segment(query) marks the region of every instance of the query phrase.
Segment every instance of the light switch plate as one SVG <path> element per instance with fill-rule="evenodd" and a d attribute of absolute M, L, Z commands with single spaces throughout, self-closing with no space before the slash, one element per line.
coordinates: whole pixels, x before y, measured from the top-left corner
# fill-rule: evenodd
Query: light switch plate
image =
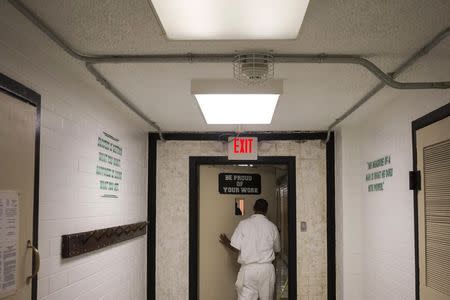
<path fill-rule="evenodd" d="M 307 230 L 307 223 L 302 221 L 301 224 L 301 232 L 306 232 Z"/>

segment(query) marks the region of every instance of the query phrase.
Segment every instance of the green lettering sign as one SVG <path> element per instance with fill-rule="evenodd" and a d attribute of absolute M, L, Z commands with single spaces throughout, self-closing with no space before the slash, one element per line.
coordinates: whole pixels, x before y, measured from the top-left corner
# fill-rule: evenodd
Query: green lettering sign
<path fill-rule="evenodd" d="M 365 177 L 366 182 L 377 180 L 389 178 L 393 176 L 393 168 L 392 167 L 379 170 L 374 170 L 366 174 Z M 391 164 L 391 155 L 386 155 L 376 159 L 372 161 L 367 162 L 367 166 L 368 170 L 376 169 L 379 168 L 384 167 Z M 368 192 L 383 191 L 384 189 L 384 181 L 380 182 L 374 183 L 368 185 Z"/>

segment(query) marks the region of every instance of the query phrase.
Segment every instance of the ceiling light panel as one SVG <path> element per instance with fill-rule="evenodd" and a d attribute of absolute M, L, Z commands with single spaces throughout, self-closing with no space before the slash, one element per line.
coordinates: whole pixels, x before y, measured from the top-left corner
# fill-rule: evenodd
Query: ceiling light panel
<path fill-rule="evenodd" d="M 279 96 L 278 94 L 194 94 L 200 107 L 207 124 L 270 124 L 274 113 Z"/>
<path fill-rule="evenodd" d="M 296 39 L 305 14 L 309 0 L 191 0 L 152 0 L 153 6 L 169 39 L 178 40 L 232 40 L 273 39 Z"/>

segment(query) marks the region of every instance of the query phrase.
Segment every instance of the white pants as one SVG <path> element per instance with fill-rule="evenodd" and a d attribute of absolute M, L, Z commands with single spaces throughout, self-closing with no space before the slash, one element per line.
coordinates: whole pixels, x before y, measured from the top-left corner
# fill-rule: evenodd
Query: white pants
<path fill-rule="evenodd" d="M 245 265 L 241 266 L 240 270 L 237 277 L 236 286 L 238 296 L 238 300 L 272 300 L 274 291 L 275 279 L 275 270 L 273 264 L 269 263 L 265 264 L 255 264 Z"/>

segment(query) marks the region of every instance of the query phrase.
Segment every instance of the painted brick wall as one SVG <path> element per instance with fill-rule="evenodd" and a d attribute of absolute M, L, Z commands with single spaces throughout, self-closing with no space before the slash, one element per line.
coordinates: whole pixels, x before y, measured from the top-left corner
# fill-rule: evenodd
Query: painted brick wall
<path fill-rule="evenodd" d="M 372 114 L 360 123 L 345 125 L 339 130 L 337 148 L 337 181 L 338 185 L 336 201 L 342 214 L 337 214 L 338 242 L 338 284 L 338 299 L 352 300 L 362 299 L 373 300 L 384 299 L 413 300 L 415 296 L 415 287 L 413 194 L 408 185 L 408 173 L 412 168 L 412 155 L 411 122 L 416 119 L 445 104 L 450 102 L 450 95 L 448 91 L 428 92 L 432 99 L 425 102 L 423 92 L 409 92 L 410 97 L 399 97 Z M 385 155 L 391 155 L 391 166 L 394 171 L 393 177 L 384 180 L 384 191 L 369 192 L 365 176 L 368 172 L 367 163 Z"/>
<path fill-rule="evenodd" d="M 9 6 L 5 0 L 0 5 L 0 72 L 36 90 L 42 97 L 40 197 L 39 232 L 39 246 L 41 254 L 41 267 L 38 283 L 38 299 L 146 299 L 146 237 L 142 237 L 85 255 L 65 260 L 60 259 L 61 234 L 71 233 L 141 221 L 147 219 L 147 126 L 120 104 L 92 79 L 81 80 L 84 67 L 60 50 L 39 31 Z M 122 164 L 123 176 L 118 199 L 100 198 L 99 177 L 95 174 L 98 157 L 97 137 L 104 130 L 120 139 L 123 149 Z"/>

